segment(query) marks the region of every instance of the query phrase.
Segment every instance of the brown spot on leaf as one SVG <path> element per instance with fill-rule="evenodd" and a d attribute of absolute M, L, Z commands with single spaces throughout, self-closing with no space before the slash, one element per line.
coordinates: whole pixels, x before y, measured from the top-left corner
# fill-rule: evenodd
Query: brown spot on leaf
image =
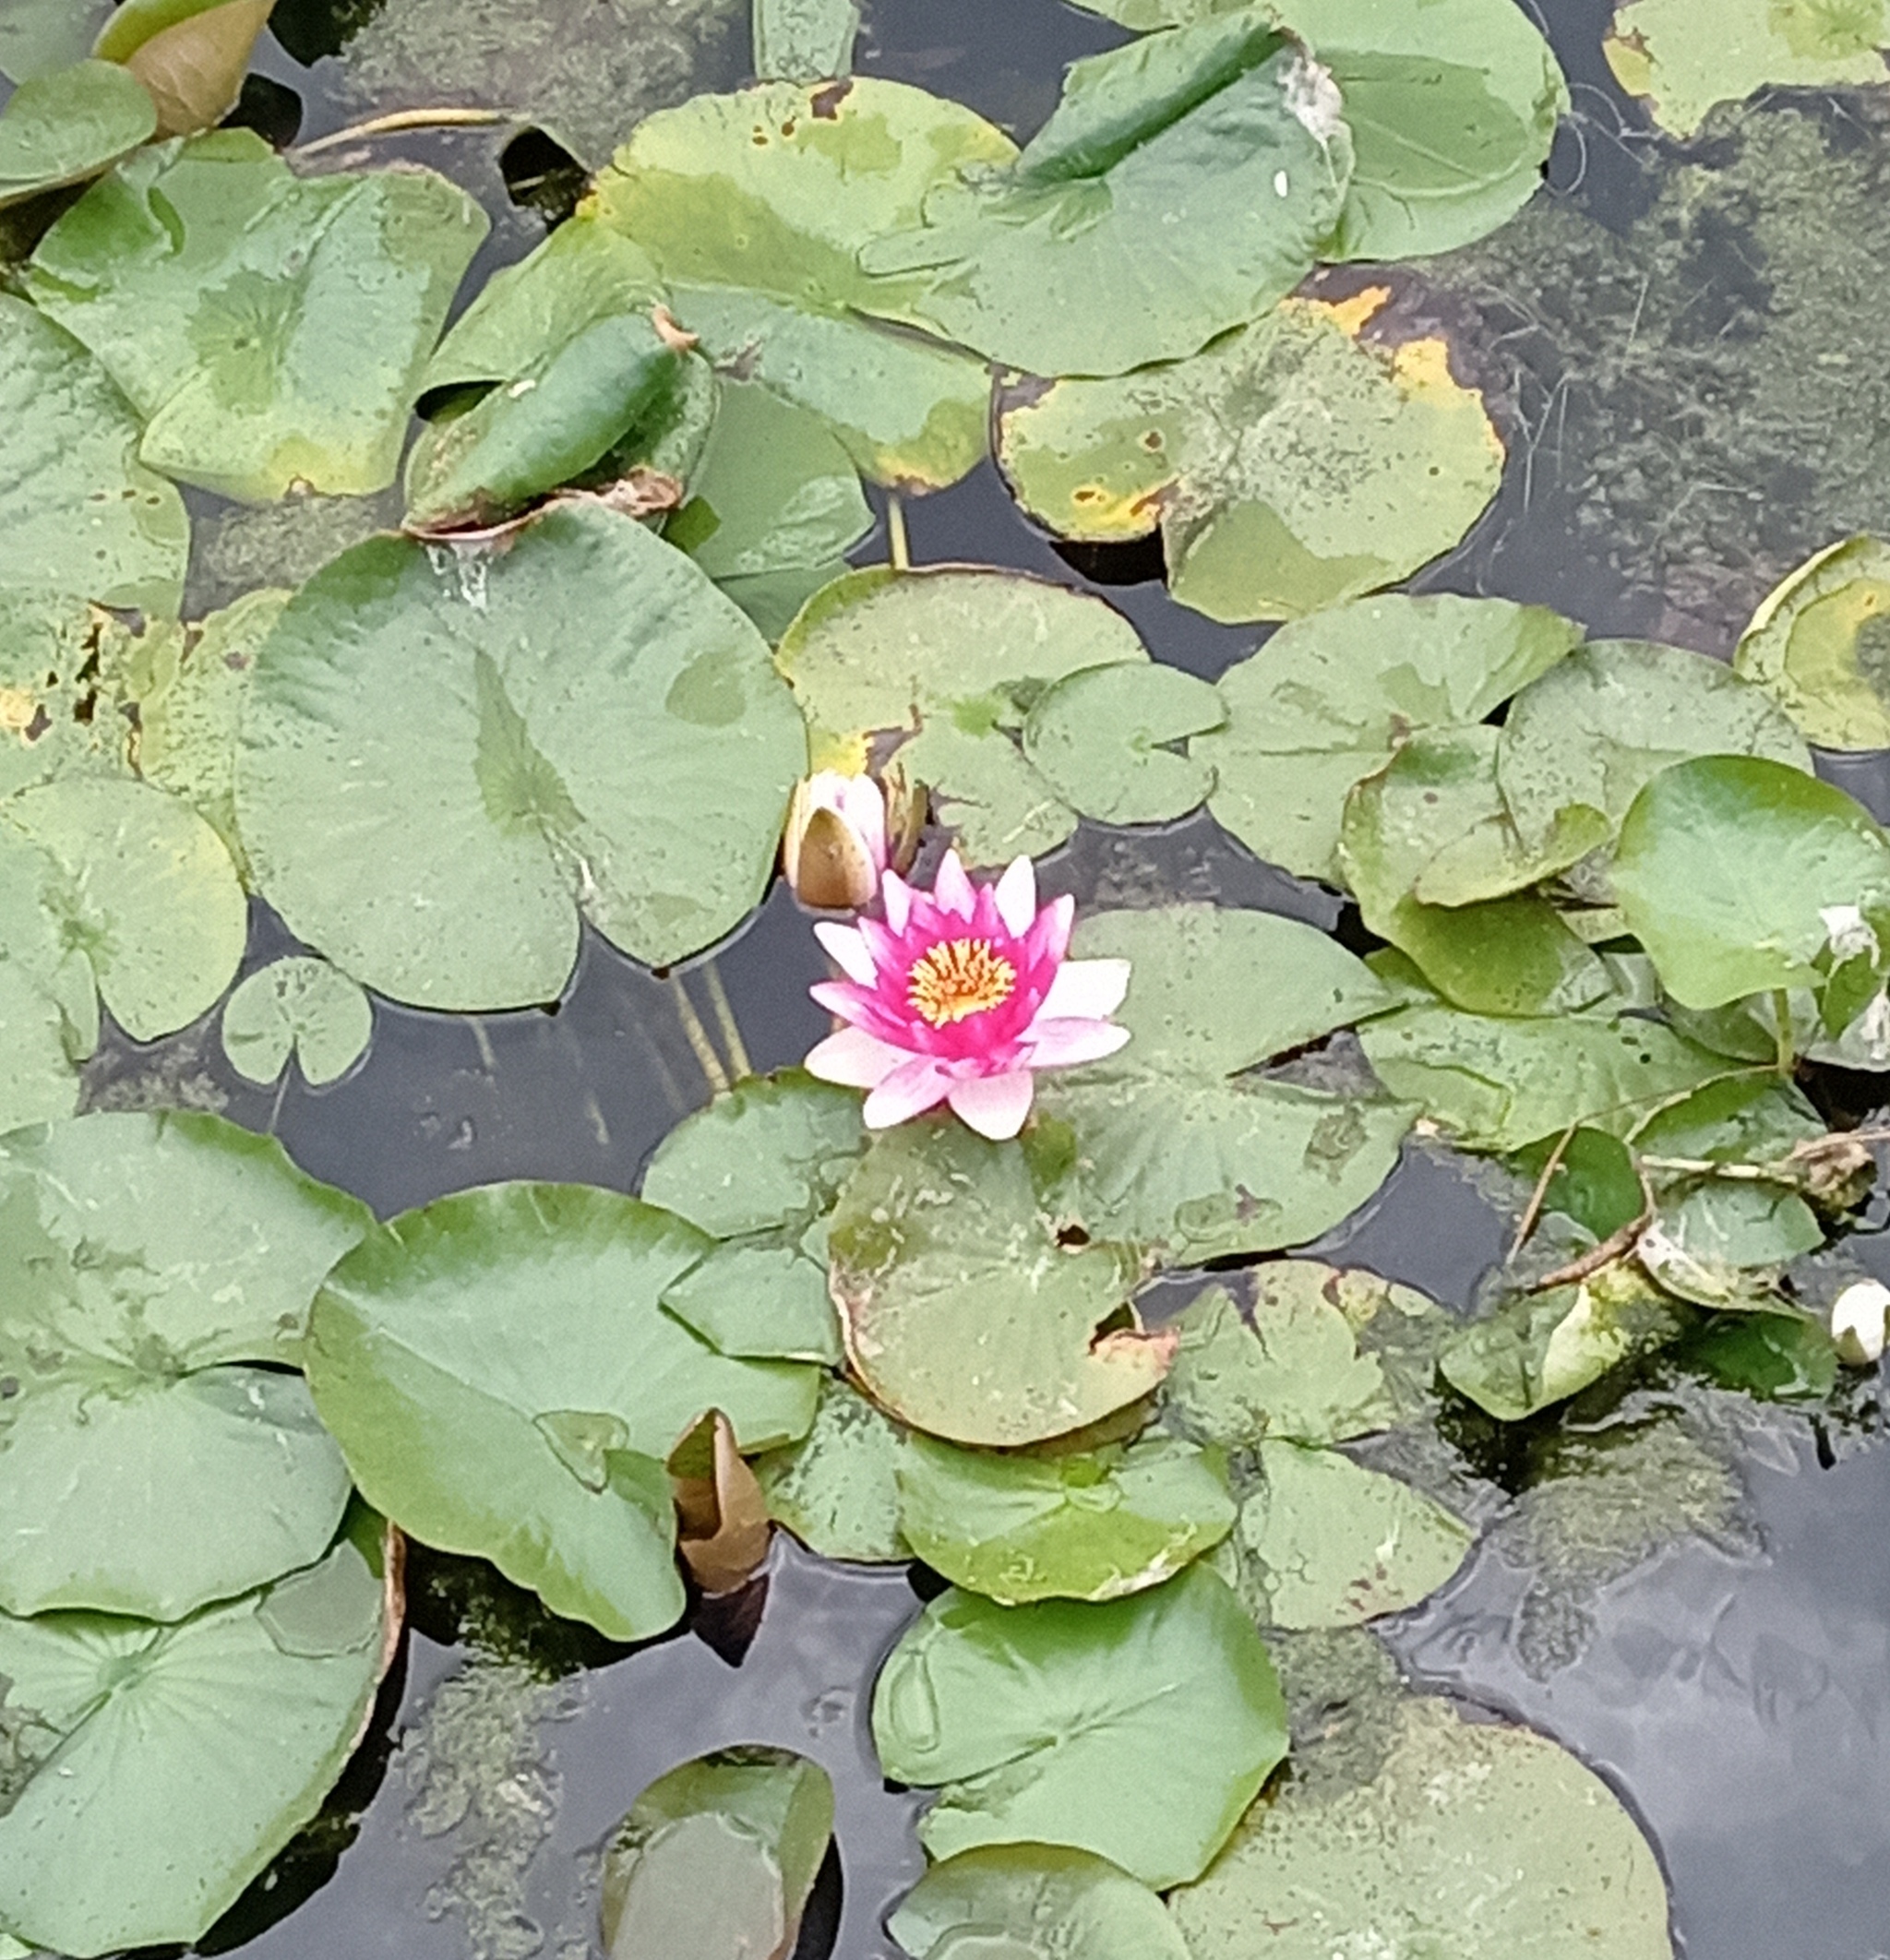
<path fill-rule="evenodd" d="M 815 117 L 825 120 L 837 120 L 840 106 L 851 92 L 853 85 L 851 78 L 843 78 L 826 85 L 815 93 L 810 100 L 810 111 Z"/>

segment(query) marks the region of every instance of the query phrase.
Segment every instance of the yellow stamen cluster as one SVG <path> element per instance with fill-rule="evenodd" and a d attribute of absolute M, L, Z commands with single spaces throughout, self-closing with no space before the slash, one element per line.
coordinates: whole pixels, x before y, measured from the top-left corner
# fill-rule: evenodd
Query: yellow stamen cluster
<path fill-rule="evenodd" d="M 909 973 L 908 998 L 912 1007 L 930 1026 L 940 1027 L 1002 1004 L 1015 990 L 1017 977 L 1013 964 L 996 951 L 988 938 L 966 938 L 939 941 L 914 963 Z"/>

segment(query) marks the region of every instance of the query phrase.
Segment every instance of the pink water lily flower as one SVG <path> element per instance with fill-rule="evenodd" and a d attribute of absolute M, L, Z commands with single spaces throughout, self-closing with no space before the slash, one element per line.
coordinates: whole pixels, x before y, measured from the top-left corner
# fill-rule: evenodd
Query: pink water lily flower
<path fill-rule="evenodd" d="M 813 998 L 849 1025 L 817 1045 L 805 1060 L 809 1071 L 826 1081 L 869 1090 L 863 1114 L 868 1128 L 887 1128 L 945 1102 L 975 1130 L 997 1141 L 1016 1136 L 1032 1106 L 1034 1071 L 1095 1060 L 1122 1047 L 1130 1031 L 1107 1020 L 1128 990 L 1130 962 L 1120 959 L 1067 961 L 1074 902 L 1067 896 L 1038 908 L 1033 862 L 1018 857 L 994 886 L 974 887 L 953 851 L 946 854 L 930 893 L 915 890 L 891 870 L 881 880 L 885 921 L 862 916 L 855 926 L 819 923 L 814 930 L 847 978 L 813 986 Z"/>

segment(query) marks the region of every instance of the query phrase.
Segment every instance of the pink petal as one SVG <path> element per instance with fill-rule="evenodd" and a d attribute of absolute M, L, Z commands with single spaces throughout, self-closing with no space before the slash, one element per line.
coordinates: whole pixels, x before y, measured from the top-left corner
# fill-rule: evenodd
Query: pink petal
<path fill-rule="evenodd" d="M 932 1107 L 945 1099 L 954 1083 L 943 1066 L 927 1057 L 908 1059 L 884 1078 L 867 1097 L 863 1109 L 864 1123 L 870 1129 L 890 1128 Z"/>
<path fill-rule="evenodd" d="M 896 872 L 887 871 L 881 882 L 881 894 L 888 925 L 894 934 L 902 934 L 906 930 L 913 897 L 912 888 Z"/>
<path fill-rule="evenodd" d="M 1065 962 L 1058 970 L 1038 1012 L 1041 1018 L 1106 1019 L 1122 1003 L 1130 978 L 1130 962 L 1122 957 L 1094 960 Z"/>
<path fill-rule="evenodd" d="M 1130 1039 L 1130 1031 L 1114 1022 L 1083 1019 L 1039 1019 L 1034 1022 L 1026 1036 L 1033 1068 L 1062 1068 L 1097 1059 L 1118 1051 Z"/>
<path fill-rule="evenodd" d="M 814 925 L 813 931 L 822 946 L 852 981 L 871 986 L 877 979 L 877 967 L 867 942 L 858 928 L 822 920 Z"/>
<path fill-rule="evenodd" d="M 1033 861 L 1028 855 L 1019 855 L 1007 868 L 995 887 L 995 902 L 999 913 L 1013 937 L 1022 938 L 1029 931 L 1036 916 L 1036 890 Z"/>
<path fill-rule="evenodd" d="M 975 904 L 975 892 L 955 850 L 947 851 L 934 881 L 933 897 L 940 908 L 967 920 L 973 915 Z"/>
<path fill-rule="evenodd" d="M 860 838 L 878 872 L 884 872 L 887 861 L 886 812 L 884 795 L 879 784 L 867 776 L 840 778 L 834 800 L 837 811 Z"/>
<path fill-rule="evenodd" d="M 1024 950 L 1030 962 L 1059 962 L 1065 956 L 1073 922 L 1074 899 L 1067 894 L 1053 901 L 1039 911 L 1027 937 Z"/>
<path fill-rule="evenodd" d="M 875 1089 L 889 1074 L 911 1059 L 907 1053 L 856 1028 L 847 1028 L 825 1038 L 807 1054 L 802 1066 L 819 1080 L 855 1088 Z"/>
<path fill-rule="evenodd" d="M 1033 1080 L 1028 1069 L 1020 1069 L 1004 1074 L 974 1078 L 952 1083 L 947 1096 L 952 1109 L 971 1129 L 991 1141 L 1006 1141 L 1018 1135 L 1033 1101 Z"/>

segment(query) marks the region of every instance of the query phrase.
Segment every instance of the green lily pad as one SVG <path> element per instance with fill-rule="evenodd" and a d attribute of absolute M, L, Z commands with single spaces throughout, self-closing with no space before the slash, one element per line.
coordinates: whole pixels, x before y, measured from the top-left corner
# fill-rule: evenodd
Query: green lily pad
<path fill-rule="evenodd" d="M 640 1193 L 646 1201 L 678 1214 L 714 1238 L 734 1239 L 778 1228 L 801 1230 L 830 1207 L 857 1163 L 867 1142 L 857 1094 L 792 1069 L 746 1079 L 674 1128 L 658 1146 L 645 1173 Z"/>
<path fill-rule="evenodd" d="M 825 1381 L 811 1429 L 799 1442 L 760 1456 L 754 1466 L 772 1516 L 820 1557 L 851 1562 L 903 1563 L 914 1556 L 900 1530 L 896 1467 L 902 1449 L 900 1426 L 841 1380 Z"/>
<path fill-rule="evenodd" d="M 776 656 L 809 723 L 814 768 L 863 769 L 873 735 L 895 732 L 904 737 L 898 753 L 909 780 L 930 786 L 939 816 L 958 830 L 961 852 L 973 863 L 995 864 L 1050 851 L 1075 831 L 1077 815 L 1019 748 L 1017 738 L 1032 708 L 1048 686 L 1080 671 L 1149 660 L 1130 622 L 1099 599 L 1020 574 L 964 566 L 915 572 L 876 568 L 851 573 L 816 594 L 783 638 Z"/>
<path fill-rule="evenodd" d="M 1636 794 L 1662 770 L 1694 755 L 1756 755 L 1810 774 L 1811 755 L 1776 702 L 1716 661 L 1683 650 L 1639 641 L 1600 641 L 1585 645 L 1516 696 L 1509 707 L 1497 753 L 1496 771 L 1504 805 L 1526 849 L 1546 849 L 1574 807 L 1599 812 L 1616 834 Z"/>
<path fill-rule="evenodd" d="M 68 592 L 0 585 L 0 799 L 76 770 L 99 774 L 127 774 L 134 738 L 124 714 L 113 712 L 127 645 L 141 645 L 116 616 Z M 176 627 L 153 625 L 149 638 L 181 638 Z"/>
<path fill-rule="evenodd" d="M 1817 984 L 1822 977 L 1810 963 L 1831 937 L 1823 908 L 1890 903 L 1890 841 L 1860 805 L 1843 792 L 1776 761 L 1749 757 L 1706 757 L 1680 763 L 1656 777 L 1637 796 L 1624 822 L 1610 877 L 1623 912 L 1670 994 L 1688 1009 L 1716 1008 L 1750 994 Z"/>
<path fill-rule="evenodd" d="M 1614 77 L 1630 94 L 1645 98 L 1657 125 L 1678 137 L 1693 136 L 1715 103 L 1740 100 L 1764 87 L 1829 88 L 1884 82 L 1886 77 L 1882 50 L 1890 45 L 1890 19 L 1881 0 L 1835 6 L 1777 4 L 1777 0 L 1718 0 L 1705 8 L 1695 0 L 1622 0 L 1602 46 Z"/>
<path fill-rule="evenodd" d="M 684 1603 L 672 1556 L 675 1524 L 664 1460 L 706 1410 L 723 1411 L 743 1449 L 762 1449 L 805 1434 L 813 1416 L 819 1373 L 808 1367 L 724 1358 L 657 1304 L 664 1291 L 701 1256 L 709 1242 L 684 1221 L 636 1201 L 584 1186 L 493 1185 L 438 1201 L 389 1224 L 334 1270 L 315 1304 L 305 1359 L 317 1404 L 368 1500 L 425 1544 L 488 1558 L 509 1578 L 538 1592 L 549 1607 L 618 1639 L 644 1639 L 673 1623 Z"/>
<path fill-rule="evenodd" d="M 772 1239 L 726 1241 L 707 1251 L 701 1261 L 663 1293 L 662 1305 L 722 1354 L 739 1358 L 775 1358 L 838 1365 L 843 1353 L 836 1313 L 829 1294 L 826 1265 L 792 1243 Z"/>
<path fill-rule="evenodd" d="M 1663 1195 L 1652 1223 L 1635 1245 L 1636 1256 L 1645 1270 L 1669 1292 L 1693 1303 L 1715 1309 L 1776 1310 L 1779 1303 L 1775 1284 L 1784 1263 L 1824 1244 L 1825 1230 L 1802 1197 L 1781 1187 L 1706 1177 Z"/>
<path fill-rule="evenodd" d="M 1010 1608 L 954 1589 L 936 1598 L 887 1659 L 874 1691 L 873 1730 L 883 1771 L 897 1781 L 942 1788 L 918 1828 L 928 1851 L 941 1859 L 989 1844 L 1063 1845 L 1093 1852 L 1157 1889 L 1198 1876 L 1288 1748 L 1285 1711 L 1274 1666 L 1250 1620 L 1223 1580 L 1197 1566 L 1160 1587 L 1099 1605 L 1060 1599 Z"/>
<path fill-rule="evenodd" d="M 1164 1392 L 1164 1407 L 1186 1435 L 1228 1448 L 1248 1449 L 1265 1438 L 1316 1444 L 1344 1441 L 1390 1426 L 1396 1415 L 1377 1357 L 1359 1354 L 1352 1324 L 1334 1298 L 1345 1276 L 1315 1261 L 1286 1260 L 1257 1268 L 1252 1321 L 1247 1321 L 1225 1288 L 1210 1288 L 1179 1319 L 1180 1345 Z"/>
<path fill-rule="evenodd" d="M 294 1054 L 304 1081 L 315 1087 L 339 1081 L 365 1052 L 372 1034 L 372 1008 L 360 986 L 324 961 L 304 957 L 279 959 L 243 980 L 224 1006 L 221 1026 L 223 1049 L 233 1067 L 249 1082 L 273 1083 Z"/>
<path fill-rule="evenodd" d="M 1324 1960 L 1350 1951 L 1417 1955 L 1428 1948 L 1464 1960 L 1583 1960 L 1603 1952 L 1612 1960 L 1671 1960 L 1666 1891 L 1653 1849 L 1601 1780 L 1549 1739 L 1517 1727 L 1462 1720 L 1445 1702 L 1419 1698 L 1403 1705 L 1387 1756 L 1371 1782 L 1289 1785 L 1274 1800 L 1253 1809 L 1206 1877 L 1173 1894 L 1169 1908 L 1192 1960 L 1241 1960 L 1264 1950 L 1272 1960 Z"/>
<path fill-rule="evenodd" d="M 1519 1421 L 1583 1390 L 1629 1356 L 1665 1344 L 1680 1327 L 1675 1310 L 1632 1273 L 1612 1267 L 1588 1280 L 1520 1297 L 1463 1330 L 1443 1349 L 1439 1365 L 1450 1384 L 1501 1421 Z"/>
<path fill-rule="evenodd" d="M 759 1960 L 789 1953 L 833 1831 L 833 1792 L 830 1776 L 819 1765 L 786 1750 L 754 1746 L 714 1752 L 678 1766 L 646 1787 L 620 1824 L 604 1860 L 602 1929 L 609 1960 L 724 1960 L 739 1954 Z"/>
<path fill-rule="evenodd" d="M 1257 855 L 1305 876 L 1335 878 L 1334 856 L 1346 795 L 1353 785 L 1385 766 L 1403 739 L 1423 730 L 1480 722 L 1511 695 L 1556 664 L 1581 640 L 1580 627 L 1549 610 L 1499 600 L 1399 595 L 1356 601 L 1283 627 L 1257 654 L 1229 669 L 1218 684 L 1228 712 L 1224 731 L 1198 738 L 1193 752 L 1218 772 L 1212 814 Z"/>
<path fill-rule="evenodd" d="M 999 421 L 999 457 L 1022 505 L 1054 531 L 1075 539 L 1115 540 L 1161 532 L 1173 596 L 1223 622 L 1296 617 L 1400 580 L 1459 542 L 1496 493 L 1504 450 L 1477 393 L 1453 379 L 1446 343 L 1433 337 L 1384 347 L 1360 339 L 1361 329 L 1389 293 L 1382 286 L 1345 303 L 1292 299 L 1189 360 L 1111 380 L 1063 380 L 1005 412 Z"/>
<path fill-rule="evenodd" d="M 752 21 L 754 71 L 761 78 L 808 82 L 847 74 L 851 66 L 854 44 L 860 24 L 860 0 L 754 0 Z"/>
<path fill-rule="evenodd" d="M 699 465 L 689 475 L 688 500 L 664 528 L 665 538 L 689 553 L 718 583 L 832 567 L 843 572 L 843 555 L 870 532 L 874 520 L 849 453 L 821 418 L 753 384 L 724 381 L 714 423 Z"/>
<path fill-rule="evenodd" d="M 1065 1128 L 1073 1164 L 1059 1199 L 1095 1237 L 1133 1243 L 1180 1264 L 1301 1242 L 1316 1237 L 1370 1198 L 1394 1164 L 1410 1113 L 1391 1103 L 1340 1096 L 1242 1072 L 1387 1005 L 1391 998 L 1356 958 L 1311 926 L 1271 914 L 1195 905 L 1093 914 L 1080 922 L 1072 943 L 1078 957 L 1127 957 L 1132 965 L 1129 997 L 1117 1017 L 1133 1035 L 1120 1055 L 1069 1076 L 1047 1075 L 1037 1085 L 1041 1118 Z"/>
<path fill-rule="evenodd" d="M 379 1544 L 364 1529 L 368 1552 L 346 1536 L 320 1563 L 172 1626 L 78 1612 L 0 1619 L 0 1722 L 18 1728 L 9 1808 L 0 1819 L 0 1918 L 34 1946 L 78 1956 L 197 1940 L 316 1812 L 358 1742 L 386 1663 L 388 1598 Z"/>
<path fill-rule="evenodd" d="M 14 0 L 0 18 L 0 72 L 18 84 L 84 59 L 90 53 L 97 31 L 111 9 L 111 0 Z"/>
<path fill-rule="evenodd" d="M 144 151 L 97 185 L 44 235 L 25 272 L 29 297 L 97 354 L 146 423 L 138 455 L 150 468 L 233 497 L 268 501 L 299 483 L 332 494 L 372 494 L 392 482 L 415 388 L 455 289 L 487 226 L 475 202 L 443 178 L 423 170 L 298 178 L 254 133 L 236 129 Z"/>
<path fill-rule="evenodd" d="M 0 1132 L 73 1114 L 78 1097 L 78 1066 L 95 1047 L 99 1032 L 99 1008 L 93 974 L 83 955 L 68 946 L 50 899 L 58 871 L 44 853 L 0 823 L 0 916 L 8 922 L 4 951 L 0 951 Z"/>
<path fill-rule="evenodd" d="M 1495 231 L 1529 199 L 1539 185 L 1560 116 L 1570 107 L 1567 88 L 1555 56 L 1526 13 L 1505 0 L 1271 0 L 1267 10 L 1307 42 L 1338 85 L 1357 155 L 1337 232 L 1320 255 L 1327 258 L 1402 260 L 1450 251 Z"/>
<path fill-rule="evenodd" d="M 1866 536 L 1848 539 L 1818 553 L 1766 596 L 1740 641 L 1734 663 L 1737 674 L 1764 688 L 1782 706 L 1805 737 L 1824 747 L 1848 752 L 1890 747 L 1890 544 Z"/>
<path fill-rule="evenodd" d="M 1504 1015 L 1549 1014 L 1587 1006 L 1609 991 L 1607 971 L 1546 899 L 1523 889 L 1570 866 L 1608 839 L 1606 819 L 1583 807 L 1567 813 L 1537 848 L 1525 844 L 1509 816 L 1495 777 L 1500 732 L 1483 723 L 1416 732 L 1382 771 L 1355 785 L 1346 798 L 1337 854 L 1337 865 L 1359 902 L 1365 924 L 1408 955 L 1440 994 L 1468 1011 Z M 1434 889 L 1441 902 L 1426 902 Z"/>
<path fill-rule="evenodd" d="M 1297 1630 L 1351 1626 L 1415 1606 L 1453 1577 L 1476 1539 L 1475 1530 L 1433 1500 L 1397 1478 L 1358 1465 L 1337 1451 L 1268 1439 L 1257 1450 L 1262 1486 L 1243 1501 L 1234 1531 L 1214 1554 L 1214 1563 L 1263 1623 Z"/>
<path fill-rule="evenodd" d="M 1052 1846 L 1000 1846 L 973 1849 L 931 1867 L 888 1921 L 888 1930 L 912 1960 L 952 1960 L 952 1955 L 994 1955 L 999 1960 L 1060 1960 L 1080 1954 L 1083 1960 L 1188 1960 L 1187 1950 L 1156 1894 L 1107 1861 L 1083 1851 Z"/>
<path fill-rule="evenodd" d="M 138 460 L 138 419 L 110 376 L 78 341 L 30 305 L 0 293 L 0 531 L 8 539 L 5 582 L 75 593 L 101 604 L 175 614 L 189 551 L 189 522 L 177 490 Z"/>
<path fill-rule="evenodd" d="M 1736 1065 L 1652 1021 L 1597 1012 L 1530 1019 L 1471 1015 L 1442 1005 L 1414 1004 L 1368 1023 L 1359 1033 L 1368 1059 L 1393 1094 L 1420 1106 L 1466 1150 L 1509 1153 L 1584 1124 L 1621 1137 L 1630 1135 L 1657 1110 L 1700 1084 L 1740 1070 Z"/>
<path fill-rule="evenodd" d="M 871 1395 L 898 1417 L 929 1433 L 971 1445 L 1018 1446 L 1078 1430 L 1153 1392 L 1169 1366 L 1172 1336 L 1143 1333 L 1128 1302 L 1135 1263 L 1117 1247 L 1065 1247 L 1036 1190 L 1023 1144 L 988 1142 L 956 1121 L 911 1122 L 879 1136 L 842 1193 L 831 1224 L 831 1284 L 854 1373 Z"/>
<path fill-rule="evenodd" d="M 174 1621 L 209 1601 L 243 1592 L 318 1557 L 333 1534 L 348 1495 L 348 1476 L 298 1378 L 257 1367 L 295 1357 L 310 1302 L 326 1269 L 360 1239 L 369 1222 L 365 1208 L 293 1170 L 277 1144 L 206 1116 L 97 1115 L 16 1132 L 0 1143 L 0 1370 L 15 1386 L 0 1408 L 0 1514 L 11 1521 L 0 1570 L 0 1609 L 22 1614 L 71 1606 Z"/>
<path fill-rule="evenodd" d="M 902 236 L 870 236 L 859 262 L 904 302 L 905 316 L 1008 366 L 1040 376 L 1111 375 L 1193 353 L 1220 333 L 1262 317 L 1306 276 L 1338 220 L 1352 168 L 1352 146 L 1335 87 L 1257 9 L 1186 27 L 1070 65 L 1058 109 L 1010 167 L 963 171 L 926 196 L 923 227 Z"/>
<path fill-rule="evenodd" d="M 1053 1597 L 1106 1601 L 1163 1583 L 1212 1546 L 1234 1524 L 1235 1507 L 1220 1467 L 1196 1447 L 1161 1437 L 1099 1450 L 1033 1456 L 964 1451 L 923 1436 L 912 1436 L 897 1459 L 900 1531 L 915 1554 L 955 1584 L 1011 1606 Z"/>
<path fill-rule="evenodd" d="M 208 822 L 180 801 L 135 780 L 73 775 L 35 787 L 0 803 L 0 825 L 37 845 L 54 868 L 42 891 L 64 943 L 81 951 L 92 967 L 100 994 L 121 1027 L 136 1040 L 150 1041 L 185 1026 L 211 1007 L 236 974 L 247 935 L 247 903 L 229 852 Z"/>
<path fill-rule="evenodd" d="M 1178 750 L 1178 744 L 1221 725 L 1226 716 L 1218 694 L 1210 685 L 1172 666 L 1125 663 L 1074 673 L 1048 687 L 1031 710 L 1023 728 L 1023 753 L 1031 764 L 1071 807 L 1097 821 L 1121 825 L 1159 823 L 1181 817 L 1202 802 L 1214 784 L 1214 771 Z"/>
<path fill-rule="evenodd" d="M 373 539 L 330 562 L 288 604 L 249 677 L 235 789 L 240 827 L 260 888 L 296 935 L 375 991 L 417 1005 L 473 1010 L 550 1000 L 563 988 L 577 950 L 580 913 L 623 950 L 655 964 L 685 956 L 734 927 L 758 899 L 771 871 L 789 790 L 805 767 L 805 734 L 756 630 L 688 560 L 630 520 L 593 507 L 550 511 L 496 557 L 437 554 L 412 540 Z"/>
<path fill-rule="evenodd" d="M 0 113 L 0 208 L 58 186 L 77 183 L 101 172 L 150 138 L 157 127 L 157 111 L 150 95 L 132 75 L 112 62 L 86 60 L 21 82 Z"/>
<path fill-rule="evenodd" d="M 958 352 L 890 332 L 876 320 L 896 298 L 863 275 L 855 258 L 858 244 L 915 224 L 925 195 L 961 164 L 1006 162 L 1015 152 L 1008 137 L 966 108 L 895 81 L 861 78 L 808 85 L 775 80 L 730 95 L 705 95 L 643 119 L 603 174 L 583 211 L 636 241 L 669 283 L 672 310 L 718 367 L 732 369 L 827 421 L 864 474 L 877 482 L 932 489 L 958 480 L 985 454 L 988 385 L 983 365 Z"/>

